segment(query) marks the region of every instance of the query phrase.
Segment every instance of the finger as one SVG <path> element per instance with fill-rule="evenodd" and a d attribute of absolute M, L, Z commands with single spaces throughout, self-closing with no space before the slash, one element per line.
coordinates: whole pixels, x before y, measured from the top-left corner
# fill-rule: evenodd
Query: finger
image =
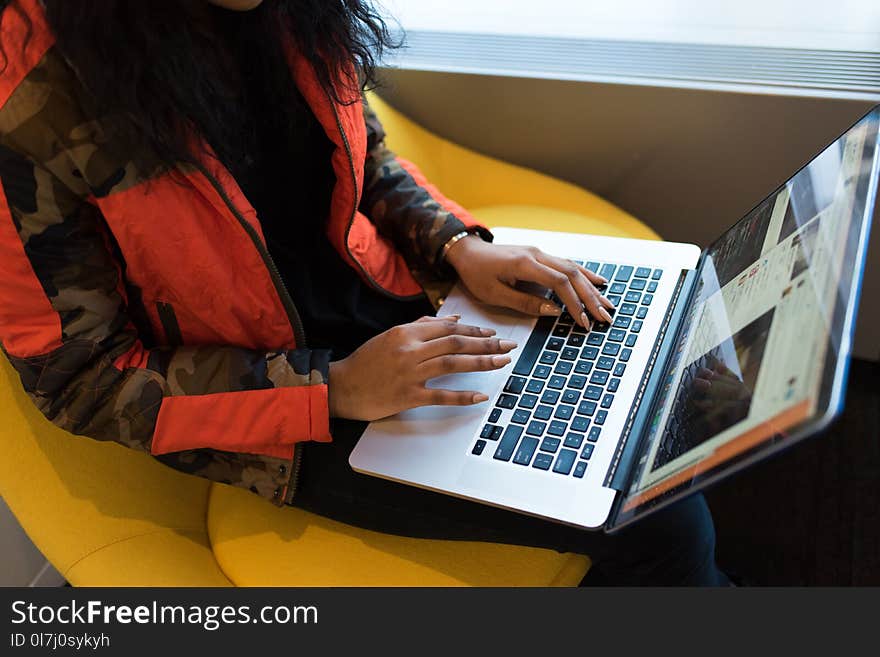
<path fill-rule="evenodd" d="M 594 285 L 598 288 L 606 286 L 610 282 L 606 278 L 588 269 L 581 265 L 577 265 L 580 272 Z"/>
<path fill-rule="evenodd" d="M 559 316 L 562 311 L 560 307 L 543 297 L 525 293 L 499 282 L 492 290 L 491 295 L 494 304 L 521 312 L 528 315 L 537 316 Z"/>
<path fill-rule="evenodd" d="M 418 350 L 419 361 L 422 362 L 441 355 L 450 354 L 485 354 L 490 355 L 507 353 L 515 348 L 517 343 L 510 340 L 495 338 L 481 338 L 459 335 L 449 335 L 424 342 Z"/>
<path fill-rule="evenodd" d="M 483 393 L 472 391 L 459 391 L 440 389 L 425 388 L 423 393 L 419 394 L 416 401 L 423 406 L 431 405 L 464 406 L 471 405 L 488 401 L 488 396 Z"/>
<path fill-rule="evenodd" d="M 577 306 L 568 306 L 570 314 L 585 327 L 589 329 L 589 321 L 585 313 L 584 308 L 595 318 L 606 323 L 610 323 L 612 319 L 606 308 L 613 308 L 612 304 L 600 294 L 593 284 L 582 272 L 583 268 L 571 261 L 541 253 L 537 257 L 542 264 L 555 269 L 565 275 L 571 286 L 575 291 L 579 301 Z"/>
<path fill-rule="evenodd" d="M 421 317 L 417 320 L 415 322 L 447 321 L 458 321 L 461 319 L 461 315 L 457 314 L 453 314 L 440 317 L 436 316 L 432 316 L 426 315 Z"/>
<path fill-rule="evenodd" d="M 574 318 L 584 326 L 589 327 L 588 323 L 584 323 L 583 316 L 583 305 L 567 274 L 536 259 L 547 256 L 539 251 L 536 256 L 521 263 L 517 271 L 517 277 L 522 280 L 529 280 L 551 289 L 555 292 Z"/>
<path fill-rule="evenodd" d="M 479 327 L 462 323 L 456 320 L 448 320 L 444 317 L 436 321 L 413 322 L 412 327 L 413 334 L 416 338 L 426 341 L 449 335 L 455 334 L 476 337 L 490 337 L 496 333 L 493 329 Z"/>
<path fill-rule="evenodd" d="M 416 367 L 419 380 L 426 380 L 448 374 L 487 371 L 491 371 L 499 369 L 510 363 L 512 359 L 508 356 L 499 354 L 489 355 L 446 354 L 423 362 Z"/>

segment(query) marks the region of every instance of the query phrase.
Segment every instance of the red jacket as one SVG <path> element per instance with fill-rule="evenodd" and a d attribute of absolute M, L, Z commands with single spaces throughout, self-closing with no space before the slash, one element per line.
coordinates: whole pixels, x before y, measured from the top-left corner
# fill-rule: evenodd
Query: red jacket
<path fill-rule="evenodd" d="M 257 215 L 229 173 L 213 158 L 167 171 L 152 152 L 134 151 L 121 138 L 104 129 L 105 119 L 86 112 L 85 93 L 69 65 L 59 53 L 38 0 L 18 0 L 3 12 L 0 35 L 7 62 L 0 79 L 0 342 L 35 404 L 55 423 L 73 433 L 116 442 L 151 453 L 176 469 L 247 488 L 281 504 L 295 492 L 299 445 L 306 440 L 329 441 L 326 352 L 310 352 L 295 307 L 267 251 Z M 484 232 L 469 214 L 426 182 L 415 166 L 385 149 L 382 129 L 365 103 L 335 104 L 322 88 L 309 63 L 290 52 L 291 75 L 335 147 L 331 163 L 336 176 L 326 237 L 366 283 L 394 297 L 407 298 L 425 293 L 418 280 L 440 275 L 437 257 L 441 245 L 465 228 Z"/>

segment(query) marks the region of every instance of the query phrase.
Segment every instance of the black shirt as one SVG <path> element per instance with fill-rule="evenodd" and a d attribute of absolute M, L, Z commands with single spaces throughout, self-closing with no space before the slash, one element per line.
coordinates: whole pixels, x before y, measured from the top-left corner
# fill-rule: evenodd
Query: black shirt
<path fill-rule="evenodd" d="M 434 311 L 426 297 L 405 302 L 388 296 L 362 281 L 356 271 L 341 258 L 326 236 L 330 202 L 335 179 L 330 160 L 334 147 L 291 78 L 283 100 L 273 96 L 265 62 L 253 61 L 255 49 L 248 47 L 247 30 L 242 30 L 242 13 L 217 10 L 217 24 L 230 48 L 230 61 L 237 63 L 241 71 L 241 115 L 254 129 L 254 138 L 241 145 L 217 144 L 217 135 L 204 135 L 217 153 L 239 153 L 222 158 L 257 213 L 269 251 L 301 317 L 309 348 L 332 348 L 334 359 L 343 357 L 374 336 L 395 325 L 409 322 Z"/>

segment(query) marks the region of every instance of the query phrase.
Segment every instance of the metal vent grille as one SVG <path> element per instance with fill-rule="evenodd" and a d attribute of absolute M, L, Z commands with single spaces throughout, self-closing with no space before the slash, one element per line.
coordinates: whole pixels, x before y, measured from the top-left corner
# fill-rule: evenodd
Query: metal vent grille
<path fill-rule="evenodd" d="M 880 100 L 880 53 L 632 41 L 590 40 L 583 39 L 419 31 L 406 32 L 405 46 L 390 59 L 389 64 L 408 69 L 623 83 L 772 92 L 805 95 L 829 95 Z"/>

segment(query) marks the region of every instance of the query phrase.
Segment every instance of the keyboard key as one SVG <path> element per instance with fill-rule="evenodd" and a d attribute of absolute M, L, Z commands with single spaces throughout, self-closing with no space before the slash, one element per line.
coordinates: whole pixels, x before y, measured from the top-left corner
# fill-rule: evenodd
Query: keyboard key
<path fill-rule="evenodd" d="M 597 406 L 596 402 L 589 400 L 584 400 L 578 405 L 577 413 L 581 415 L 591 416 L 595 413 Z"/>
<path fill-rule="evenodd" d="M 657 288 L 658 285 L 656 281 L 650 281 L 652 282 L 648 283 L 647 290 L 650 294 L 656 292 Z"/>
<path fill-rule="evenodd" d="M 491 434 L 488 438 L 494 441 L 498 440 L 502 435 L 504 427 L 497 425 L 494 426 Z"/>
<path fill-rule="evenodd" d="M 573 372 L 583 375 L 589 374 L 592 369 L 593 364 L 589 361 L 583 360 L 578 360 Z"/>
<path fill-rule="evenodd" d="M 620 302 L 622 297 L 619 295 L 609 295 L 605 298 L 615 306 L 619 305 Z"/>
<path fill-rule="evenodd" d="M 607 323 L 595 321 L 592 326 L 591 334 L 605 334 L 611 326 Z M 613 316 L 616 310 L 612 309 L 606 309 L 608 313 Z M 600 342 L 604 335 L 600 335 L 599 338 Z M 589 339 L 588 339 L 587 343 L 590 344 Z"/>
<path fill-rule="evenodd" d="M 533 411 L 533 417 L 539 420 L 549 420 L 552 415 L 553 410 L 552 406 L 540 405 Z"/>
<path fill-rule="evenodd" d="M 555 375 L 549 378 L 548 384 L 547 384 L 549 388 L 560 390 L 565 386 L 566 380 L 564 376 Z"/>
<path fill-rule="evenodd" d="M 612 264 L 606 264 L 601 267 L 599 271 L 599 275 L 607 279 L 607 280 L 611 280 L 616 268 L 616 266 Z"/>
<path fill-rule="evenodd" d="M 490 437 L 492 433 L 494 426 L 493 424 L 486 424 L 483 428 L 480 434 L 480 437 L 485 439 Z"/>
<path fill-rule="evenodd" d="M 555 453 L 558 449 L 560 445 L 560 439 L 548 436 L 543 439 L 540 446 L 540 450 L 542 451 Z"/>
<path fill-rule="evenodd" d="M 626 364 L 621 362 L 616 365 L 614 369 L 613 373 L 615 377 L 622 377 L 625 371 Z"/>
<path fill-rule="evenodd" d="M 563 347 L 565 343 L 564 339 L 560 337 L 552 337 L 547 341 L 546 349 L 556 351 L 560 351 Z"/>
<path fill-rule="evenodd" d="M 594 347 L 599 346 L 604 342 L 604 335 L 600 333 L 592 332 L 587 336 L 586 344 L 591 345 L 583 348 L 582 353 L 584 358 L 590 359 L 594 358 L 595 356 L 591 358 L 590 353 L 594 353 L 590 349 L 590 346 Z"/>
<path fill-rule="evenodd" d="M 554 373 L 564 375 L 570 374 L 573 364 L 572 362 L 566 361 L 559 361 L 554 368 Z"/>
<path fill-rule="evenodd" d="M 553 417 L 564 420 L 567 420 L 571 418 L 574 412 L 574 407 L 567 405 L 559 405 L 556 410 Z"/>
<path fill-rule="evenodd" d="M 614 328 L 623 329 L 629 328 L 630 324 L 632 320 L 631 317 L 621 315 L 616 318 L 613 324 Z"/>
<path fill-rule="evenodd" d="M 555 436 L 563 436 L 567 429 L 567 425 L 565 422 L 554 420 L 549 423 L 548 433 Z"/>
<path fill-rule="evenodd" d="M 614 342 L 621 342 L 625 339 L 626 332 L 625 330 L 617 328 L 612 328 L 608 334 L 608 340 Z"/>
<path fill-rule="evenodd" d="M 610 408 L 613 402 L 614 398 L 614 394 L 606 394 L 603 398 L 601 404 L 601 408 Z"/>
<path fill-rule="evenodd" d="M 572 333 L 568 338 L 566 345 L 574 347 L 581 347 L 585 340 L 585 335 L 582 333 Z"/>
<path fill-rule="evenodd" d="M 542 404 L 554 405 L 558 402 L 560 394 L 559 392 L 554 390 L 548 389 L 543 394 L 540 400 Z"/>
<path fill-rule="evenodd" d="M 587 440 L 590 442 L 596 442 L 600 436 L 601 429 L 597 426 L 593 426 L 587 435 Z"/>
<path fill-rule="evenodd" d="M 562 324 L 573 324 L 574 320 L 567 310 L 564 310 L 558 318 L 558 322 Z"/>
<path fill-rule="evenodd" d="M 514 457 L 513 462 L 522 465 L 529 465 L 532 457 L 538 444 L 538 440 L 533 438 L 525 437 L 522 441 Z"/>
<path fill-rule="evenodd" d="M 646 280 L 642 278 L 634 278 L 630 283 L 630 290 L 640 291 L 644 290 L 646 286 Z"/>
<path fill-rule="evenodd" d="M 582 358 L 589 360 L 595 360 L 599 353 L 598 347 L 592 346 L 584 347 L 581 353 Z"/>
<path fill-rule="evenodd" d="M 630 334 L 626 337 L 625 344 L 628 347 L 634 347 L 636 343 L 637 339 L 637 335 L 633 334 Z"/>
<path fill-rule="evenodd" d="M 566 448 L 579 449 L 584 439 L 584 435 L 580 433 L 569 432 L 567 435 L 563 444 Z"/>
<path fill-rule="evenodd" d="M 637 333 L 641 330 L 643 323 L 641 320 L 637 320 L 632 323 L 631 330 L 636 333 Z"/>
<path fill-rule="evenodd" d="M 538 453 L 533 462 L 532 467 L 534 467 L 543 470 L 549 470 L 553 460 L 553 458 L 550 454 Z"/>
<path fill-rule="evenodd" d="M 607 381 L 609 377 L 609 373 L 606 371 L 594 371 L 594 372 L 590 379 L 590 383 L 598 385 L 604 385 Z"/>
<path fill-rule="evenodd" d="M 646 306 L 642 306 L 640 307 L 639 307 L 636 313 L 636 317 L 640 320 L 645 318 L 647 314 L 648 309 Z"/>
<path fill-rule="evenodd" d="M 515 396 L 507 394 L 501 394 L 495 405 L 501 408 L 510 409 L 515 407 L 517 399 Z"/>
<path fill-rule="evenodd" d="M 483 451 L 487 444 L 485 440 L 477 440 L 472 450 L 472 454 L 476 455 L 480 455 Z"/>
<path fill-rule="evenodd" d="M 598 270 L 599 266 L 599 263 L 592 261 L 588 261 L 584 266 L 586 269 L 594 273 Z"/>
<path fill-rule="evenodd" d="M 622 362 L 628 362 L 631 356 L 632 352 L 632 350 L 628 348 L 624 348 L 620 354 L 620 357 L 619 357 Z"/>
<path fill-rule="evenodd" d="M 500 408 L 493 408 L 489 416 L 488 420 L 490 423 L 494 423 L 498 422 L 499 418 L 501 417 L 502 411 Z"/>
<path fill-rule="evenodd" d="M 570 427 L 571 431 L 580 432 L 586 432 L 590 424 L 590 420 L 586 417 L 580 416 L 582 415 L 577 415 L 572 421 Z"/>
<path fill-rule="evenodd" d="M 603 425 L 607 417 L 607 410 L 598 410 L 594 419 L 594 423 L 598 425 Z"/>
<path fill-rule="evenodd" d="M 574 477 L 579 478 L 583 478 L 588 464 L 584 461 L 579 461 L 575 467 L 573 474 Z"/>
<path fill-rule="evenodd" d="M 579 375 L 572 375 L 568 381 L 568 387 L 574 389 L 579 390 L 583 389 L 586 384 L 587 380 L 585 376 Z"/>
<path fill-rule="evenodd" d="M 578 452 L 566 449 L 562 449 L 557 457 L 553 468 L 553 472 L 566 475 L 570 473 Z"/>
<path fill-rule="evenodd" d="M 614 358 L 603 356 L 597 360 L 596 366 L 598 370 L 611 370 L 614 366 Z"/>
<path fill-rule="evenodd" d="M 593 444 L 587 443 L 583 448 L 580 455 L 580 458 L 585 459 L 589 459 L 591 456 L 594 448 Z"/>
<path fill-rule="evenodd" d="M 589 385 L 586 389 L 583 395 L 585 399 L 594 400 L 599 400 L 602 394 L 602 390 L 599 386 Z"/>
<path fill-rule="evenodd" d="M 522 392 L 524 388 L 526 383 L 526 379 L 519 377 L 515 376 L 511 376 L 508 380 L 504 388 L 504 392 L 512 394 L 518 394 Z"/>
<path fill-rule="evenodd" d="M 612 393 L 617 392 L 620 382 L 620 378 L 611 378 L 608 383 L 607 390 Z"/>
<path fill-rule="evenodd" d="M 622 266 L 618 268 L 616 275 L 614 277 L 614 281 L 628 281 L 632 275 L 634 267 L 630 266 Z"/>
<path fill-rule="evenodd" d="M 526 434 L 534 436 L 542 436 L 547 426 L 545 422 L 538 421 L 533 419 L 529 424 L 526 430 Z"/>
<path fill-rule="evenodd" d="M 534 328 L 521 352 L 513 371 L 515 375 L 525 376 L 529 375 L 542 350 L 545 341 L 553 327 L 555 322 L 555 318 L 551 316 L 539 317 Z"/>
<path fill-rule="evenodd" d="M 580 396 L 580 392 L 576 389 L 569 388 L 564 391 L 562 395 L 562 399 L 564 403 L 571 404 L 577 404 L 579 400 Z"/>
<path fill-rule="evenodd" d="M 608 291 L 609 294 L 620 295 L 624 293 L 626 289 L 626 283 L 615 282 L 617 283 L 612 283 Z"/>
<path fill-rule="evenodd" d="M 567 347 L 562 350 L 561 357 L 563 360 L 573 361 L 578 359 L 580 350 L 576 348 L 571 347 Z"/>
<path fill-rule="evenodd" d="M 638 303 L 641 299 L 641 294 L 637 291 L 630 291 L 625 294 L 624 301 L 632 303 Z"/>
<path fill-rule="evenodd" d="M 587 333 L 588 329 L 583 327 L 583 326 L 578 325 L 574 325 L 571 331 L 572 335 L 578 334 L 582 335 Z"/>
<path fill-rule="evenodd" d="M 544 385 L 543 381 L 535 379 L 530 379 L 525 389 L 526 392 L 536 394 L 540 393 L 543 389 Z"/>
<path fill-rule="evenodd" d="M 538 397 L 536 395 L 528 394 L 524 394 L 520 399 L 518 405 L 523 408 L 530 409 L 534 408 L 538 401 Z"/>
<path fill-rule="evenodd" d="M 607 342 L 603 348 L 601 353 L 606 356 L 616 356 L 619 352 L 621 347 L 619 343 L 611 342 Z"/>
<path fill-rule="evenodd" d="M 651 304 L 653 300 L 653 295 L 651 294 L 645 294 L 643 298 L 641 303 L 646 306 Z"/>
<path fill-rule="evenodd" d="M 657 280 L 661 278 L 663 271 L 662 269 L 655 269 L 652 275 L 652 279 Z"/>
<path fill-rule="evenodd" d="M 529 411 L 522 409 L 518 409 L 514 411 L 512 416 L 511 421 L 518 424 L 526 424 L 529 420 L 530 415 Z"/>
<path fill-rule="evenodd" d="M 541 364 L 549 365 L 553 365 L 556 361 L 557 357 L 557 353 L 550 351 L 544 351 L 539 359 Z"/>
<path fill-rule="evenodd" d="M 566 325 L 556 325 L 552 332 L 552 336 L 565 339 L 569 333 L 569 327 Z"/>
<path fill-rule="evenodd" d="M 620 306 L 619 310 L 620 314 L 629 316 L 633 315 L 636 311 L 636 305 L 629 303 L 625 303 Z"/>
<path fill-rule="evenodd" d="M 509 461 L 515 449 L 523 430 L 522 427 L 515 425 L 508 425 L 500 442 L 494 454 L 493 458 L 498 460 Z"/>

